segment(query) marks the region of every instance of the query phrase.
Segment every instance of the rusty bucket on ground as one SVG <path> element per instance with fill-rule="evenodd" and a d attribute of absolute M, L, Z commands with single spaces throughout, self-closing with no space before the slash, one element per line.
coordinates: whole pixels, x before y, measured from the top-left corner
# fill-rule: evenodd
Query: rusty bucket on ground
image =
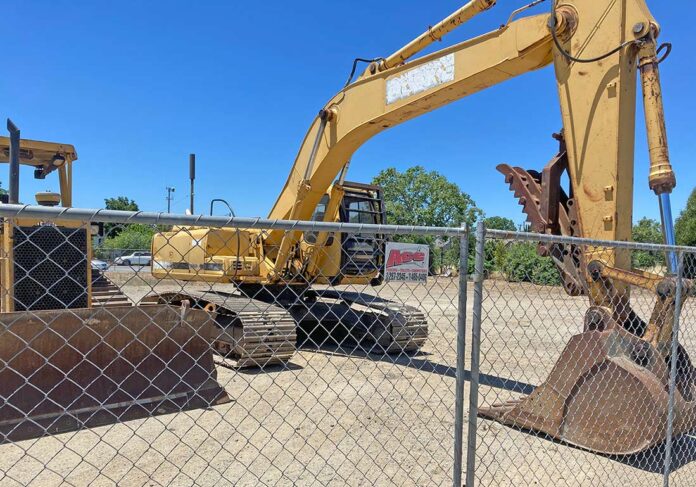
<path fill-rule="evenodd" d="M 14 441 L 166 413 L 221 404 L 230 400 L 218 383 L 209 339 L 213 321 L 207 312 L 164 305 L 148 305 L 8 313 L 0 314 L 0 442 Z"/>
<path fill-rule="evenodd" d="M 554 438 L 585 449 L 605 454 L 624 455 L 637 453 L 666 440 L 669 399 L 669 366 L 653 346 L 620 327 L 615 327 L 604 331 L 588 331 L 573 337 L 562 353 L 546 381 L 523 399 L 480 409 L 479 415 L 515 427 L 544 433 Z M 696 403 L 693 398 L 693 368 L 683 348 L 680 354 L 674 412 L 674 436 L 688 432 L 696 427 Z"/>

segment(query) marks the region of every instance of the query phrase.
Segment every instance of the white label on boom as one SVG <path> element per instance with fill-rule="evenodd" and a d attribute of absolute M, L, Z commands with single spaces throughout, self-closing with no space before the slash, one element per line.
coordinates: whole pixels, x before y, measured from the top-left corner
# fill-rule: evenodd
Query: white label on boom
<path fill-rule="evenodd" d="M 386 99 L 387 105 L 422 92 L 434 87 L 454 80 L 454 54 L 449 54 L 438 59 L 431 61 L 413 69 L 407 71 L 393 78 L 387 80 L 386 87 Z"/>

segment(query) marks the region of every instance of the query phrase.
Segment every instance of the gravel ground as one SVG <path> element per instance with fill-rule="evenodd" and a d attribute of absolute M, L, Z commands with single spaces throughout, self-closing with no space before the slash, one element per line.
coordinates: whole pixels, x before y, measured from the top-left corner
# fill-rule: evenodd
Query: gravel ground
<path fill-rule="evenodd" d="M 382 297 L 400 300 L 428 311 L 431 337 L 418 355 L 396 357 L 369 355 L 359 350 L 307 347 L 298 351 L 286 368 L 241 372 L 218 366 L 218 379 L 233 401 L 213 408 L 166 415 L 0 446 L 0 485 L 149 485 L 240 485 L 451 485 L 456 351 L 457 279 L 430 279 L 427 285 L 389 285 L 376 289 Z M 484 302 L 480 404 L 490 404 L 520 395 L 510 391 L 516 383 L 536 385 L 542 383 L 569 338 L 581 330 L 585 299 L 568 297 L 558 289 L 488 280 Z M 651 467 L 636 467 L 638 459 L 609 459 L 485 420 L 479 420 L 477 485 L 659 485 L 661 453 L 656 449 Z M 151 290 L 154 281 L 114 275 L 130 298 L 138 299 Z M 673 478 L 673 485 L 686 485 L 696 472 L 685 457 Z M 648 312 L 649 296 L 635 295 L 642 313 Z M 473 301 L 470 284 L 467 313 L 470 327 Z M 156 290 L 180 289 L 176 284 L 158 284 Z"/>

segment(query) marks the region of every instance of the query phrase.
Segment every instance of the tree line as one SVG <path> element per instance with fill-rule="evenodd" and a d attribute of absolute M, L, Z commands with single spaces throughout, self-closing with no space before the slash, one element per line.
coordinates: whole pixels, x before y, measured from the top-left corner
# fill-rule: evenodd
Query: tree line
<path fill-rule="evenodd" d="M 394 168 L 385 169 L 374 178 L 373 183 L 382 187 L 386 209 L 387 221 L 391 224 L 427 226 L 459 227 L 465 225 L 472 228 L 476 221 L 483 219 L 487 228 L 510 231 L 525 230 L 523 225 L 518 226 L 510 219 L 498 216 L 486 217 L 469 195 L 436 171 L 426 171 L 422 166 L 416 166 L 401 172 Z M 536 244 L 517 242 L 511 244 L 498 240 L 487 240 L 485 248 L 485 272 L 491 274 L 499 273 L 508 280 L 518 282 L 529 282 L 542 285 L 559 285 L 561 281 L 558 271 L 550 257 L 543 257 L 538 254 Z M 431 266 L 436 273 L 446 268 L 459 266 L 459 244 L 455 242 L 442 242 L 441 237 L 400 235 L 395 240 L 429 245 L 431 249 Z M 696 187 L 675 223 L 677 244 L 687 246 L 696 246 Z M 661 224 L 653 219 L 643 218 L 633 226 L 633 241 L 645 243 L 663 243 Z M 632 256 L 634 268 L 649 269 L 665 265 L 665 255 L 655 252 L 633 251 Z M 688 275 L 693 277 L 696 273 L 696 255 L 688 255 L 685 259 L 685 269 Z M 474 272 L 473 236 L 469 253 L 468 272 Z"/>

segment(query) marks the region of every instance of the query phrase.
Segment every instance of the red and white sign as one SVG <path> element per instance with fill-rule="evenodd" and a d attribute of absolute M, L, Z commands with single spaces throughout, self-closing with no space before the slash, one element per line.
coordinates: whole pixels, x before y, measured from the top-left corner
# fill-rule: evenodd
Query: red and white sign
<path fill-rule="evenodd" d="M 385 252 L 385 280 L 389 281 L 412 282 L 425 283 L 427 279 L 429 267 L 429 247 L 425 245 L 405 243 L 387 242 Z"/>

